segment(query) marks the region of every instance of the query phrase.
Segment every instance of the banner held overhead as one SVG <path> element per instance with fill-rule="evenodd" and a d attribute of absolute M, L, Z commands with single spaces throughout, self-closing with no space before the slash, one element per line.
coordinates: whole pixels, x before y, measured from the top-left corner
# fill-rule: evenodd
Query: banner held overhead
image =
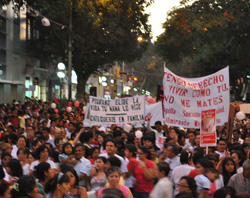
<path fill-rule="evenodd" d="M 230 101 L 229 92 L 229 66 L 215 73 L 208 76 L 197 78 L 185 78 L 177 76 L 165 67 L 164 70 L 163 82 L 164 92 L 164 115 L 165 123 L 170 126 L 175 126 L 187 128 L 200 128 L 201 118 L 201 111 L 212 109 L 216 109 L 216 125 L 222 125 L 228 121 L 229 105 L 229 99 Z"/>
<path fill-rule="evenodd" d="M 87 117 L 90 124 L 90 126 L 97 125 L 106 127 L 110 127 L 113 124 L 117 124 L 118 126 L 122 126 L 128 123 L 132 125 L 144 124 L 145 120 L 145 96 L 138 96 L 125 98 L 113 99 L 105 99 L 103 98 L 90 96 L 89 101 L 88 109 L 89 109 Z"/>

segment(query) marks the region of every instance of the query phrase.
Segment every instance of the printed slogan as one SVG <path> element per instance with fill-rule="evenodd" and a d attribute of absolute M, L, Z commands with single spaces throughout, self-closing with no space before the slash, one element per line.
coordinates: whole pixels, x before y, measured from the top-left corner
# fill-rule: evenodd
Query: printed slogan
<path fill-rule="evenodd" d="M 118 126 L 122 126 L 125 124 L 129 123 L 133 125 L 135 125 L 139 123 L 144 123 L 145 121 L 144 115 L 145 107 L 145 96 L 138 96 L 126 98 L 112 99 L 105 99 L 103 98 L 90 96 L 89 101 L 87 118 L 90 123 L 91 126 L 96 125 L 107 127 L 110 127 L 112 123 L 113 124 L 117 124 Z"/>
<path fill-rule="evenodd" d="M 211 75 L 199 78 L 185 78 L 177 76 L 165 67 L 164 70 L 163 82 L 164 92 L 164 118 L 166 124 L 170 126 L 176 126 L 188 128 L 199 128 L 201 120 L 201 111 L 212 109 L 216 109 L 216 125 L 221 125 L 227 122 L 229 110 L 229 68 L 227 67 Z"/>

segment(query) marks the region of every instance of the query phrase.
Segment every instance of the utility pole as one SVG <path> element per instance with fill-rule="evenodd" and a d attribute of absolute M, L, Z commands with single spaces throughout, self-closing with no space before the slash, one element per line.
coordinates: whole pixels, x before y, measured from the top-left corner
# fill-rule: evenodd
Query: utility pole
<path fill-rule="evenodd" d="M 69 101 L 72 97 L 72 89 L 71 82 L 72 60 L 72 4 L 70 8 L 69 25 L 69 35 L 68 52 L 68 99 Z"/>

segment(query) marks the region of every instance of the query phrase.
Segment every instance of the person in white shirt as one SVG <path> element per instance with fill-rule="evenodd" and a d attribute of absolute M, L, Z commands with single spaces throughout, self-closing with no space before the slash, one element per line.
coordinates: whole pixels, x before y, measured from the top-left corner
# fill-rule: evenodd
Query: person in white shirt
<path fill-rule="evenodd" d="M 111 139 L 108 139 L 106 142 L 106 147 L 105 145 L 106 151 L 106 153 L 103 153 L 98 156 L 100 156 L 104 157 L 108 159 L 109 157 L 114 156 L 118 158 L 121 162 L 121 167 L 120 167 L 123 178 L 126 178 L 126 173 L 128 172 L 126 164 L 124 159 L 120 156 L 116 154 L 117 149 L 117 145 L 115 141 Z"/>
<path fill-rule="evenodd" d="M 167 176 L 168 176 L 170 169 L 168 163 L 164 162 L 161 162 L 157 164 L 157 168 L 156 169 L 155 174 L 158 179 L 158 181 L 156 185 L 154 187 L 149 197 L 152 198 L 172 198 L 173 194 L 173 191 L 172 184 L 169 180 Z"/>
<path fill-rule="evenodd" d="M 44 162 L 45 162 L 49 163 L 52 169 L 56 169 L 56 166 L 54 162 L 50 160 L 49 159 L 49 150 L 45 145 L 41 145 L 36 151 L 38 159 L 38 160 L 32 162 L 30 166 L 29 173 L 30 175 L 34 171 L 35 165 L 36 167 L 39 163 Z"/>
<path fill-rule="evenodd" d="M 217 142 L 217 150 L 214 152 L 220 155 L 219 156 L 220 158 L 225 156 L 225 152 L 227 148 L 227 141 L 224 139 L 220 138 Z"/>
<path fill-rule="evenodd" d="M 195 167 L 189 166 L 189 162 L 191 161 L 191 153 L 190 153 L 187 151 L 182 151 L 181 154 L 180 159 L 181 165 L 174 168 L 170 181 L 173 182 L 174 186 L 174 193 L 175 195 L 178 194 L 178 189 L 177 187 L 180 181 L 180 178 L 184 176 L 187 176 L 191 171 L 195 169 Z"/>
<path fill-rule="evenodd" d="M 161 121 L 156 121 L 155 124 L 155 129 L 152 129 L 150 125 L 150 121 L 152 117 L 153 116 L 149 113 L 147 116 L 148 119 L 147 128 L 149 131 L 153 131 L 155 134 L 155 144 L 158 148 L 163 149 L 163 148 L 166 138 L 164 134 L 163 125 L 162 127 Z"/>
<path fill-rule="evenodd" d="M 81 186 L 86 187 L 86 183 L 85 180 L 89 177 L 91 172 L 92 166 L 89 160 L 84 157 L 85 152 L 85 148 L 83 144 L 79 143 L 80 144 L 75 145 L 74 150 L 75 155 L 75 159 L 78 160 L 77 164 L 75 164 L 74 168 L 77 173 L 79 181 L 79 186 Z"/>
<path fill-rule="evenodd" d="M 168 163 L 170 168 L 170 170 L 168 176 L 169 180 L 171 178 L 173 169 L 178 166 L 181 165 L 179 157 L 177 156 L 179 152 L 178 146 L 172 143 L 169 143 L 164 145 L 164 150 L 163 150 L 165 158 L 166 157 L 164 161 Z"/>

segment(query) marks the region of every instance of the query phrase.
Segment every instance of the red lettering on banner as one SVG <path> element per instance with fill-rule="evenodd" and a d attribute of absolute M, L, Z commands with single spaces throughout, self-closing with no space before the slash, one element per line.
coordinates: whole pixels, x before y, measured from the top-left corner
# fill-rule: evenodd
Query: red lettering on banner
<path fill-rule="evenodd" d="M 197 100 L 197 107 L 206 107 L 214 105 L 217 105 L 223 102 L 223 96 L 221 95 L 218 97 L 216 97 L 205 100 L 201 101 L 203 100 Z"/>
<path fill-rule="evenodd" d="M 222 92 L 228 91 L 228 88 L 226 83 L 218 86 L 217 87 L 219 94 L 222 90 Z"/>
<path fill-rule="evenodd" d="M 184 107 L 190 107 L 190 100 L 181 99 L 181 102 Z"/>
<path fill-rule="evenodd" d="M 211 92 L 212 91 L 208 88 L 206 89 L 194 90 L 192 93 L 192 97 L 201 97 L 210 96 Z"/>
<path fill-rule="evenodd" d="M 170 85 L 169 84 L 169 89 L 171 93 L 172 91 L 172 94 L 181 96 L 185 96 L 185 94 L 189 91 L 186 89 L 182 89 L 184 88 L 177 87 Z"/>
<path fill-rule="evenodd" d="M 174 101 L 174 97 L 172 96 L 165 96 L 164 94 L 164 97 L 165 101 L 170 103 L 171 105 Z"/>

